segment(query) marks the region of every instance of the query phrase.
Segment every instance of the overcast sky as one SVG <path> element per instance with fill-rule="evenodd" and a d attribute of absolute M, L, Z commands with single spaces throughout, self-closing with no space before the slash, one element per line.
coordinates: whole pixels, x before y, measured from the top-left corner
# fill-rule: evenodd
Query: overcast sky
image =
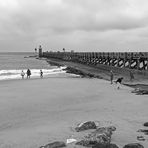
<path fill-rule="evenodd" d="M 34 51 L 34 48 L 41 44 L 44 50 L 62 50 L 63 47 L 68 51 L 72 50 L 79 51 L 148 51 L 148 0 L 0 0 L 0 51 Z"/>

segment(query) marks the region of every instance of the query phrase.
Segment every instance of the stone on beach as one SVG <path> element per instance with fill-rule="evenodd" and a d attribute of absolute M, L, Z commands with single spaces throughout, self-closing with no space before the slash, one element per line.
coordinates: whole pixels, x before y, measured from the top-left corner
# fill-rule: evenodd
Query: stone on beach
<path fill-rule="evenodd" d="M 130 143 L 132 144 L 128 144 L 123 147 L 124 148 L 144 148 L 144 146 L 138 143 Z"/>
<path fill-rule="evenodd" d="M 137 88 L 134 90 L 130 92 L 137 94 L 135 95 L 147 95 L 148 94 L 148 90 L 144 90 Z"/>
<path fill-rule="evenodd" d="M 111 138 L 112 132 L 116 130 L 116 127 L 112 126 L 107 126 L 109 127 L 101 127 L 97 129 L 93 132 L 92 133 L 93 135 L 97 135 L 98 133 L 103 134 L 101 133 L 108 135 L 106 136 L 110 136 Z"/>
<path fill-rule="evenodd" d="M 137 136 L 137 140 L 141 141 L 145 141 L 145 138 L 142 136 Z"/>
<path fill-rule="evenodd" d="M 78 126 L 74 129 L 78 132 L 91 129 L 96 129 L 97 127 L 94 121 L 86 121 L 88 122 L 85 122 L 78 124 Z"/>
<path fill-rule="evenodd" d="M 57 141 L 50 143 L 44 146 L 39 147 L 41 148 L 57 148 L 66 147 L 66 144 L 64 142 L 60 141 Z"/>
<path fill-rule="evenodd" d="M 148 127 L 148 122 L 145 122 L 143 125 Z"/>
<path fill-rule="evenodd" d="M 113 131 L 115 131 L 115 128 L 111 127 L 103 127 L 99 128 L 92 132 L 86 136 L 85 135 L 84 139 L 76 143 L 77 145 L 88 146 L 93 146 L 97 144 L 110 144 L 111 140 L 111 136 Z"/>
<path fill-rule="evenodd" d="M 136 132 L 142 132 L 146 135 L 148 135 L 148 130 L 146 129 L 140 129 Z"/>
<path fill-rule="evenodd" d="M 91 147 L 94 148 L 120 148 L 115 144 L 110 144 L 112 143 L 108 144 L 97 144 Z"/>

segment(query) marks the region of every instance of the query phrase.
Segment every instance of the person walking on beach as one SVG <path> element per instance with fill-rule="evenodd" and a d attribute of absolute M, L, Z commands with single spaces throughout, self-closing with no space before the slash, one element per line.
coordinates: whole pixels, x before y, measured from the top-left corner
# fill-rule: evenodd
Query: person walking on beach
<path fill-rule="evenodd" d="M 24 79 L 25 74 L 23 70 L 22 71 L 21 73 L 22 79 Z"/>
<path fill-rule="evenodd" d="M 123 77 L 122 77 L 120 78 L 119 78 L 115 81 L 117 85 L 117 89 L 120 89 L 121 84 L 123 79 Z"/>
<path fill-rule="evenodd" d="M 27 78 L 30 78 L 31 72 L 29 68 L 27 71 Z"/>
<path fill-rule="evenodd" d="M 43 78 L 43 72 L 44 71 L 40 70 L 40 78 Z"/>
<path fill-rule="evenodd" d="M 112 69 L 110 72 L 110 78 L 111 84 L 113 84 L 113 80 L 114 76 Z"/>

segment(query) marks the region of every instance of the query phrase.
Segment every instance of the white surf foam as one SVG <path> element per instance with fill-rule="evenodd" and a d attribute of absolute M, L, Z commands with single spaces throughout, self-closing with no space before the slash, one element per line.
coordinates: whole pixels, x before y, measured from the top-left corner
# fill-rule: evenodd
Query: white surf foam
<path fill-rule="evenodd" d="M 21 73 L 22 69 L 18 69 L 20 70 L 0 70 L 0 80 L 16 79 L 20 79 L 21 77 Z M 63 69 L 67 68 L 65 67 L 58 67 L 60 68 L 48 69 L 42 69 L 44 77 L 45 76 L 47 76 L 52 74 L 56 74 L 65 73 L 65 71 Z M 40 69 L 30 69 L 31 71 L 31 77 L 40 77 Z M 23 71 L 25 72 L 25 76 L 26 78 L 26 73 L 27 69 L 23 69 Z"/>

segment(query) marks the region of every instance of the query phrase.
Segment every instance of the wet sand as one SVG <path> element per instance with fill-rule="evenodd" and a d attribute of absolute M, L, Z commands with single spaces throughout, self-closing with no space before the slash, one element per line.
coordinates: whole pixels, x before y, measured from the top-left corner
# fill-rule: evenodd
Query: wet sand
<path fill-rule="evenodd" d="M 117 130 L 112 137 L 112 143 L 116 143 L 121 148 L 126 144 L 140 141 L 137 141 L 137 136 L 143 134 L 137 132 L 138 129 L 143 128 L 142 124 L 148 120 L 148 101 L 147 96 L 141 96 L 131 93 L 132 88 L 126 86 L 122 86 L 121 90 L 117 90 L 115 85 L 110 85 L 109 81 L 97 79 L 77 78 L 59 78 L 34 79 L 26 80 L 21 80 L 1 81 L 0 86 L 0 148 L 37 148 L 43 145 L 45 145 L 56 140 L 60 140 L 64 141 L 72 135 L 77 139 L 80 135 L 72 130 L 76 125 L 78 123 L 90 120 L 100 121 L 103 125 L 106 123 L 110 123 L 116 126 Z M 145 136 L 145 141 L 139 142 L 146 147 L 148 147 L 148 136 Z"/>

